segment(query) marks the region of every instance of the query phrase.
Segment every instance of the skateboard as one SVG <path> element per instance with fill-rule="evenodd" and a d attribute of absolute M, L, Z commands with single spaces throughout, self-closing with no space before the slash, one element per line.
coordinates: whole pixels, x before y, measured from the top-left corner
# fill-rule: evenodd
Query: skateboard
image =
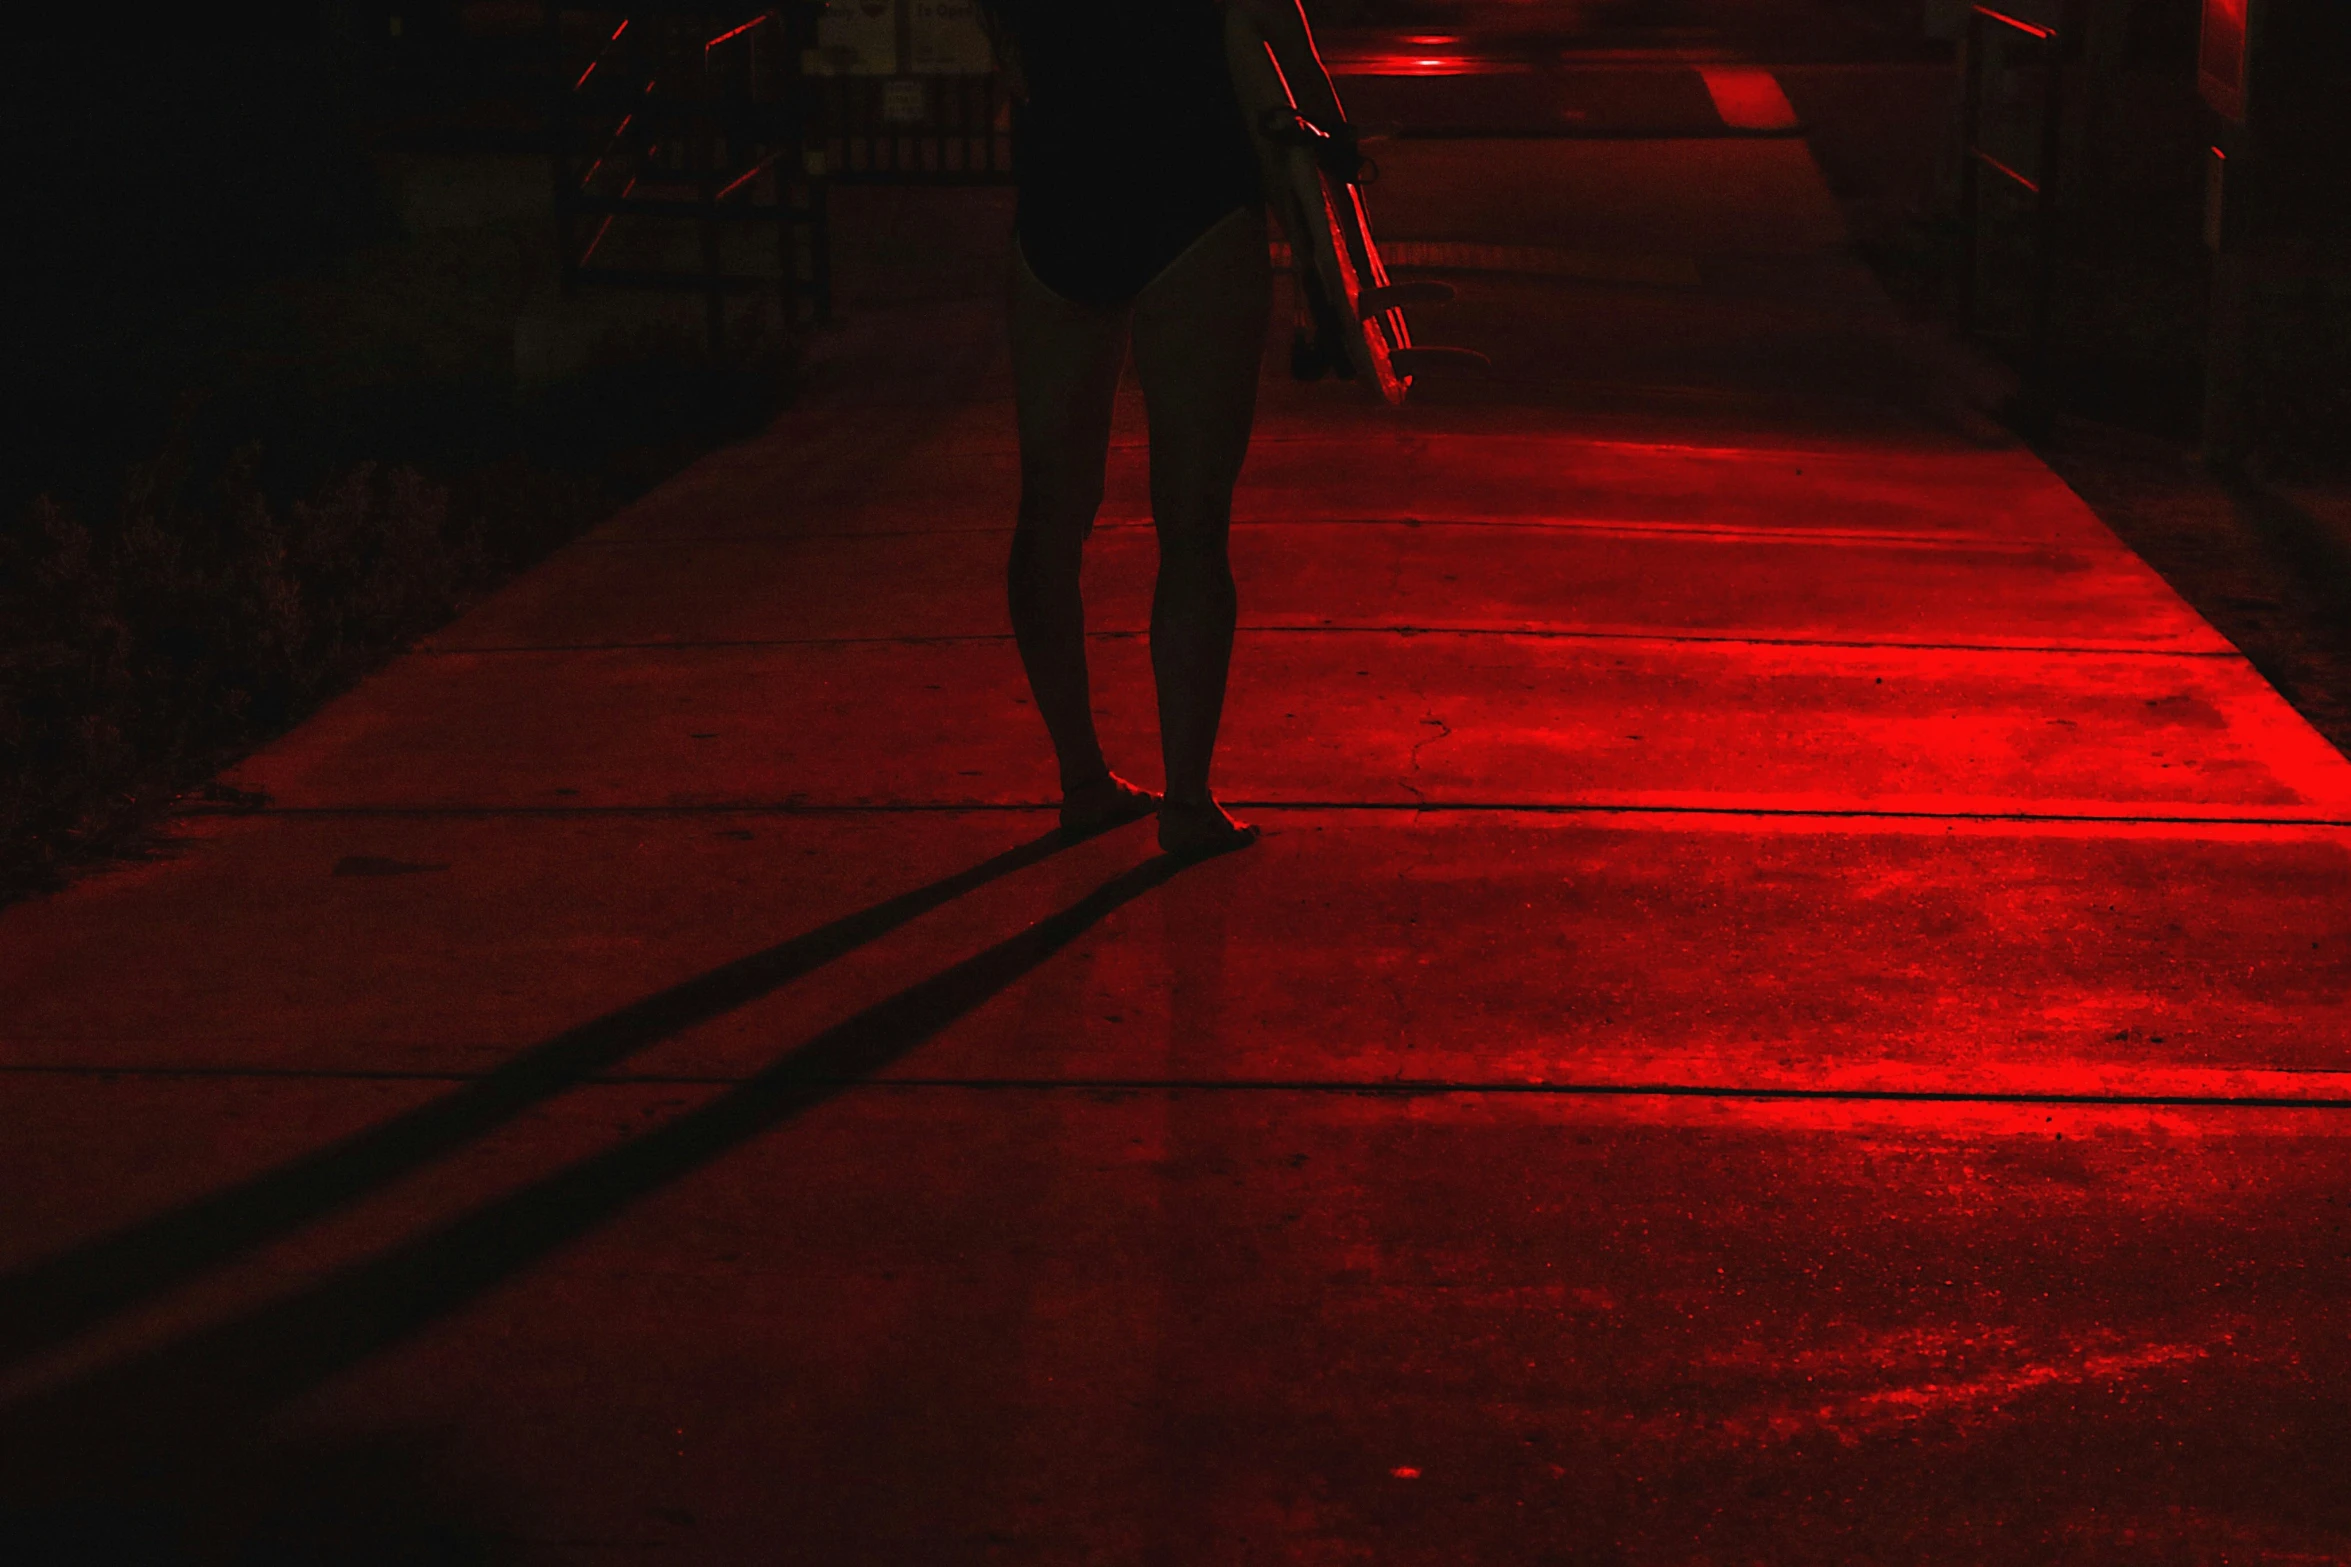
<path fill-rule="evenodd" d="M 1292 374 L 1307 381 L 1328 373 L 1364 381 L 1392 406 L 1401 406 L 1416 375 L 1440 363 L 1484 367 L 1485 358 L 1469 350 L 1424 348 L 1414 345 L 1403 307 L 1448 302 L 1455 290 L 1441 282 L 1393 282 L 1376 250 L 1356 173 L 1361 163 L 1351 146 L 1310 121 L 1301 111 L 1272 48 L 1239 4 L 1226 10 L 1226 46 L 1236 92 L 1263 165 L 1268 200 L 1289 243 L 1301 310 L 1292 351 Z"/>

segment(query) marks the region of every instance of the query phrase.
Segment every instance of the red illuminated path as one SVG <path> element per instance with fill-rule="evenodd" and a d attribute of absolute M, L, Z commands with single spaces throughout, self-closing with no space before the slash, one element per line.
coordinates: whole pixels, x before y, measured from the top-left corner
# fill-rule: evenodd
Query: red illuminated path
<path fill-rule="evenodd" d="M 652 496 L 237 771 L 272 810 L 189 820 L 179 852 L 1 916 L 6 1497 L 59 1526 L 370 1545 L 411 1561 L 456 1541 L 520 1562 L 2317 1562 L 2351 1557 L 2351 1206 L 2351 770 L 2029 455 L 1965 413 L 1852 262 L 1800 142 L 1395 144 L 1379 215 L 1399 240 L 1519 248 L 1426 332 L 1493 351 L 1494 380 L 1434 386 L 1402 417 L 1272 378 L 1235 535 L 1245 614 L 1220 785 L 1269 828 L 1253 851 L 1173 874 L 1138 829 L 1058 852 L 1044 833 L 1052 782 L 996 602 L 1014 472 L 991 305 L 863 306 L 819 361 L 807 406 Z M 1141 429 L 1128 417 L 1092 559 L 1103 719 L 1119 765 L 1149 775 Z"/>

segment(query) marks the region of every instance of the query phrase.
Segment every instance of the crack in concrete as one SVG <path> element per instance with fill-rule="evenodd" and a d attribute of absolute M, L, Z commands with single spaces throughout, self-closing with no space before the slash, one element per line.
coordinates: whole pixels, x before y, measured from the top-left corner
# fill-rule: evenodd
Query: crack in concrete
<path fill-rule="evenodd" d="M 1415 1050 L 1413 1013 L 1405 997 L 1401 981 L 1392 965 L 1381 971 L 1381 981 L 1395 1012 L 1396 1041 L 1402 1052 L 1410 1053 Z M 1389 1080 L 1393 1082 L 1404 1079 L 1407 1063 L 1400 1059 Z"/>
<path fill-rule="evenodd" d="M 1412 745 L 1409 757 L 1411 774 L 1417 776 L 1421 771 L 1421 752 L 1427 746 L 1449 738 L 1453 732 L 1441 717 L 1431 715 L 1420 720 L 1421 727 L 1435 727 L 1439 732 L 1434 735 L 1424 736 Z M 1419 788 L 1408 781 L 1402 785 L 1412 792 L 1417 800 L 1425 804 L 1425 797 Z"/>

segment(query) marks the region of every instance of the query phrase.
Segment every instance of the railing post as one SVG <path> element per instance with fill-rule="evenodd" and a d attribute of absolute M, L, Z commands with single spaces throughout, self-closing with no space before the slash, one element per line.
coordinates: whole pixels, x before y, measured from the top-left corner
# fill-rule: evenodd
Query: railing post
<path fill-rule="evenodd" d="M 2032 198 L 2032 256 L 2023 376 L 2025 413 L 2036 418 L 2045 410 L 2051 365 L 2060 224 L 2058 194 L 2063 142 L 2064 78 L 2074 15 L 2061 0 L 2061 27 L 2053 28 L 2021 20 L 1984 4 L 1971 5 L 1963 31 L 1962 140 L 1959 191 L 1962 248 L 1956 278 L 1956 313 L 1962 335 L 1973 336 L 1980 323 L 1983 173 L 1987 169 L 2022 189 Z M 2042 49 L 2045 70 L 2034 169 L 2029 175 L 2004 163 L 1982 144 L 1989 25 L 1997 25 L 2033 39 Z"/>
<path fill-rule="evenodd" d="M 570 153 L 572 139 L 571 94 L 564 83 L 563 5 L 550 3 L 544 9 L 545 80 L 549 98 L 547 108 L 550 148 L 553 218 L 560 269 L 560 287 L 563 298 L 574 297 L 578 287 L 577 236 L 573 221 L 572 183 Z"/>
<path fill-rule="evenodd" d="M 2071 6 L 2060 5 L 2060 28 L 2044 38 L 2046 73 L 2035 197 L 2035 269 L 2030 350 L 2025 384 L 2044 412 L 2048 398 L 2061 215 L 2058 198 L 2061 176 L 2065 82 L 2069 52 L 2077 31 Z"/>
<path fill-rule="evenodd" d="M 1962 71 L 1959 189 L 1959 249 L 1956 272 L 1956 313 L 1960 335 L 1970 338 L 1975 331 L 1980 237 L 1979 217 L 1980 177 L 1976 150 L 1980 140 L 1982 72 L 1981 11 L 1971 5 L 1964 20 L 1961 39 Z"/>
<path fill-rule="evenodd" d="M 812 178 L 810 188 L 810 217 L 809 226 L 812 262 L 811 269 L 815 310 L 818 322 L 829 322 L 832 317 L 832 277 L 829 226 L 829 187 L 822 178 Z"/>

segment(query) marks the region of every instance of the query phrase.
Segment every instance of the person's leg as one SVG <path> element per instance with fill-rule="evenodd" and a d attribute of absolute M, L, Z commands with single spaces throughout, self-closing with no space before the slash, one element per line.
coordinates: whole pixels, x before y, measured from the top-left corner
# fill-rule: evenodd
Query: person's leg
<path fill-rule="evenodd" d="M 1101 752 L 1092 715 L 1080 578 L 1083 546 L 1101 501 L 1116 384 L 1127 348 L 1128 312 L 1079 304 L 1053 293 L 1034 277 L 1015 245 L 1010 312 L 1022 488 L 1008 567 L 1008 601 L 1015 639 L 1036 704 L 1056 751 L 1063 797 L 1062 824 L 1071 830 L 1088 831 L 1146 814 L 1156 801 L 1112 774 Z"/>
<path fill-rule="evenodd" d="M 1161 843 L 1177 852 L 1206 852 L 1247 842 L 1255 830 L 1234 822 L 1216 805 L 1209 787 L 1210 763 L 1221 717 L 1236 617 L 1235 589 L 1227 551 L 1232 493 L 1249 443 L 1270 300 L 1270 270 L 1263 214 L 1250 209 L 1230 215 L 1154 279 L 1137 300 L 1133 330 L 1135 356 L 1149 418 L 1152 503 L 1160 553 L 1150 636 L 1166 772 L 1166 800 L 1161 811 Z"/>

